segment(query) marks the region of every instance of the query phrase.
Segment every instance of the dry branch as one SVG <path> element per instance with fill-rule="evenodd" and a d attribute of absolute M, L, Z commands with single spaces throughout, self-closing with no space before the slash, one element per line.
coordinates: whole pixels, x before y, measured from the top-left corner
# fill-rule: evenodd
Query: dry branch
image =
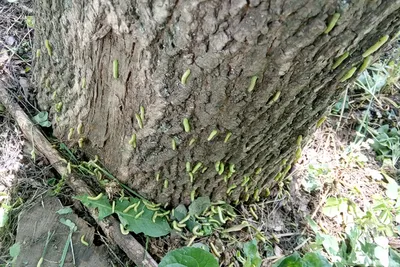
<path fill-rule="evenodd" d="M 67 174 L 67 164 L 61 160 L 62 158 L 61 154 L 55 149 L 51 145 L 43 134 L 38 130 L 25 113 L 9 94 L 3 84 L 0 83 L 0 100 L 18 124 L 27 139 L 32 141 L 35 145 L 35 149 L 39 151 L 45 156 L 60 175 Z M 109 217 L 103 221 L 98 220 L 98 212 L 94 209 L 89 209 L 90 214 L 94 218 L 105 234 L 109 239 L 117 244 L 137 266 L 142 266 L 155 267 L 159 265 L 156 262 L 133 236 L 129 235 L 123 235 L 119 229 L 119 223 L 114 217 Z M 85 194 L 93 195 L 93 193 L 85 182 L 84 182 L 71 174 L 68 176 L 67 183 L 78 195 Z"/>

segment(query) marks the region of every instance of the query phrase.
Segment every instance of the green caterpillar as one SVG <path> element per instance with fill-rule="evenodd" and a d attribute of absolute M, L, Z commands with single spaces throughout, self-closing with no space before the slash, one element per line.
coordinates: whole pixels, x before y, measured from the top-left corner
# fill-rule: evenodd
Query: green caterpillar
<path fill-rule="evenodd" d="M 140 212 L 136 214 L 134 218 L 137 219 L 140 217 L 141 217 L 141 216 L 144 212 L 144 210 L 140 211 Z"/>
<path fill-rule="evenodd" d="M 56 112 L 61 112 L 63 104 L 64 103 L 60 102 L 56 104 L 55 107 Z"/>
<path fill-rule="evenodd" d="M 254 90 L 256 83 L 256 82 L 258 78 L 258 76 L 253 76 L 251 79 L 251 80 L 250 84 L 248 88 L 248 92 L 250 92 Z"/>
<path fill-rule="evenodd" d="M 81 137 L 78 141 L 78 147 L 81 148 L 83 147 L 84 140 L 85 139 Z"/>
<path fill-rule="evenodd" d="M 281 92 L 282 91 L 277 91 L 271 100 L 268 104 L 271 104 L 275 102 L 279 99 Z"/>
<path fill-rule="evenodd" d="M 224 170 L 224 165 L 225 167 L 224 163 L 221 162 L 219 166 L 219 169 L 218 174 L 221 175 L 223 174 Z"/>
<path fill-rule="evenodd" d="M 226 192 L 228 196 L 232 193 L 232 191 L 237 187 L 235 184 L 231 186 L 227 189 L 227 192 Z"/>
<path fill-rule="evenodd" d="M 369 56 L 365 58 L 359 70 L 359 73 L 361 73 L 369 66 L 372 61 L 372 56 Z"/>
<path fill-rule="evenodd" d="M 260 200 L 259 195 L 259 189 L 256 189 L 253 196 L 253 199 L 257 202 Z"/>
<path fill-rule="evenodd" d="M 379 39 L 377 43 L 376 43 L 368 49 L 362 54 L 362 57 L 367 57 L 378 50 L 381 46 L 387 42 L 389 38 L 389 35 L 385 35 Z"/>
<path fill-rule="evenodd" d="M 325 29 L 324 33 L 327 34 L 333 29 L 340 17 L 340 13 L 335 13 L 332 17 L 328 24 L 327 28 Z"/>
<path fill-rule="evenodd" d="M 128 235 L 129 234 L 129 230 L 125 229 L 123 225 L 124 224 L 120 224 L 120 230 L 123 235 Z"/>
<path fill-rule="evenodd" d="M 340 80 L 340 82 L 343 82 L 349 79 L 353 76 L 357 69 L 357 67 L 354 67 L 350 69 Z"/>
<path fill-rule="evenodd" d="M 243 180 L 241 184 L 241 186 L 244 186 L 249 182 L 250 178 L 249 176 L 245 176 L 244 175 Z"/>
<path fill-rule="evenodd" d="M 325 116 L 324 116 L 318 120 L 316 124 L 316 128 L 319 128 L 325 121 L 327 117 Z"/>
<path fill-rule="evenodd" d="M 138 147 L 137 146 L 137 139 L 136 134 L 133 134 L 129 142 L 130 145 L 134 148 Z"/>
<path fill-rule="evenodd" d="M 140 106 L 140 116 L 142 123 L 144 121 L 145 117 L 145 110 L 143 106 Z"/>
<path fill-rule="evenodd" d="M 68 137 L 67 140 L 71 140 L 74 133 L 74 128 L 70 128 L 69 131 Z"/>
<path fill-rule="evenodd" d="M 172 150 L 176 150 L 176 141 L 173 137 L 171 140 L 171 144 Z"/>
<path fill-rule="evenodd" d="M 47 50 L 49 56 L 52 56 L 52 48 L 49 42 L 50 41 L 46 39 L 45 42 L 45 46 Z"/>
<path fill-rule="evenodd" d="M 191 171 L 191 163 L 190 162 L 186 162 L 186 171 L 189 172 Z"/>
<path fill-rule="evenodd" d="M 221 161 L 217 161 L 216 163 L 215 161 L 215 169 L 217 173 L 219 172 Z"/>
<path fill-rule="evenodd" d="M 87 199 L 90 200 L 99 200 L 103 195 L 103 193 L 101 193 L 95 197 L 92 197 L 88 196 Z"/>
<path fill-rule="evenodd" d="M 77 130 L 77 132 L 79 135 L 83 133 L 82 128 L 83 130 L 83 125 L 81 121 L 78 125 Z"/>
<path fill-rule="evenodd" d="M 85 235 L 83 234 L 80 239 L 81 243 L 86 246 L 89 246 L 88 242 L 85 241 Z"/>
<path fill-rule="evenodd" d="M 302 150 L 300 147 L 298 148 L 297 149 L 295 153 L 295 161 L 299 160 L 301 158 Z"/>
<path fill-rule="evenodd" d="M 218 130 L 213 130 L 210 134 L 207 140 L 210 141 L 218 134 Z"/>
<path fill-rule="evenodd" d="M 195 166 L 192 171 L 192 172 L 194 175 L 197 171 L 202 165 L 201 161 L 200 163 L 199 161 Z"/>
<path fill-rule="evenodd" d="M 194 201 L 195 197 L 195 189 L 193 189 L 190 194 L 190 197 L 191 201 Z"/>
<path fill-rule="evenodd" d="M 265 192 L 266 190 L 265 195 L 265 197 L 269 197 L 270 196 L 270 192 L 269 188 L 266 188 Z"/>
<path fill-rule="evenodd" d="M 190 69 L 187 69 L 183 75 L 182 75 L 181 79 L 181 83 L 184 85 L 186 85 L 187 79 L 189 76 L 191 72 Z"/>
<path fill-rule="evenodd" d="M 231 131 L 230 133 L 229 131 L 226 135 L 225 140 L 224 138 L 224 143 L 227 143 L 232 135 Z"/>
<path fill-rule="evenodd" d="M 297 139 L 296 144 L 297 146 L 301 146 L 302 139 L 302 135 L 299 135 Z"/>
<path fill-rule="evenodd" d="M 337 68 L 344 60 L 348 58 L 349 54 L 349 52 L 345 52 L 345 53 L 338 57 L 332 67 L 333 70 Z"/>
<path fill-rule="evenodd" d="M 188 118 L 184 118 L 183 120 L 183 124 L 185 132 L 188 132 L 186 133 L 190 132 L 190 126 Z"/>
<path fill-rule="evenodd" d="M 196 138 L 192 138 L 189 143 L 189 146 L 193 145 L 196 141 Z"/>
<path fill-rule="evenodd" d="M 139 114 L 135 114 L 136 119 L 140 129 L 143 129 L 143 122 L 140 115 Z"/>
<path fill-rule="evenodd" d="M 118 60 L 114 60 L 113 63 L 113 77 L 116 79 L 118 79 L 119 75 L 119 65 Z"/>

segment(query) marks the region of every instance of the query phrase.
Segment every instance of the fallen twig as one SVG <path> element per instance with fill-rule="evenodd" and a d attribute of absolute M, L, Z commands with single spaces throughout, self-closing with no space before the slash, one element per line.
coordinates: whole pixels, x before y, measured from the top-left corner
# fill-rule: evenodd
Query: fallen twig
<path fill-rule="evenodd" d="M 62 158 L 61 154 L 55 149 L 51 145 L 46 138 L 36 127 L 21 108 L 9 94 L 4 85 L 0 83 L 0 101 L 5 106 L 7 111 L 11 114 L 28 140 L 34 140 L 35 148 L 43 154 L 54 168 L 60 175 L 67 175 L 67 164 L 61 160 Z M 119 229 L 119 223 L 114 217 L 109 217 L 101 221 L 98 218 L 98 212 L 94 209 L 90 208 L 89 211 L 92 216 L 108 238 L 120 247 L 133 262 L 138 266 L 153 267 L 159 266 L 156 262 L 136 239 L 131 235 L 123 235 Z M 94 194 L 85 182 L 71 174 L 68 174 L 67 184 L 79 195 L 85 194 L 94 195 Z"/>

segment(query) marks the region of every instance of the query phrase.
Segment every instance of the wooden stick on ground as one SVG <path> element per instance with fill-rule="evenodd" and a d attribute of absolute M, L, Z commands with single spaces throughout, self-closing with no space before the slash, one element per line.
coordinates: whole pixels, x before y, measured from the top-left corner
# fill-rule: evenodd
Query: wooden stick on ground
<path fill-rule="evenodd" d="M 0 83 L 0 102 L 2 102 L 6 109 L 13 117 L 28 140 L 32 140 L 36 149 L 42 153 L 45 156 L 60 175 L 67 174 L 67 164 L 59 159 L 63 159 L 60 153 L 55 149 L 51 145 L 43 134 L 38 130 L 25 113 L 9 94 L 3 84 Z M 152 267 L 157 267 L 158 265 L 155 260 L 151 257 L 139 242 L 131 235 L 124 235 L 120 232 L 119 223 L 116 219 L 111 216 L 102 221 L 98 220 L 98 212 L 94 209 L 89 209 L 90 214 L 96 221 L 108 238 L 119 246 L 135 264 L 139 266 Z M 72 175 L 68 175 L 67 183 L 78 195 L 87 194 L 93 196 L 93 193 L 85 182 L 77 178 Z"/>

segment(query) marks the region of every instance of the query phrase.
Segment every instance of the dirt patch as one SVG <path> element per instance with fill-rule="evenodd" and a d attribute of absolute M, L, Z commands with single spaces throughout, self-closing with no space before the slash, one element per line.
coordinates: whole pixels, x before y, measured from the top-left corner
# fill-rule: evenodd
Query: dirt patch
<path fill-rule="evenodd" d="M 95 229 L 87 224 L 87 222 L 81 219 L 74 213 L 61 215 L 56 212 L 64 208 L 56 197 L 47 197 L 38 202 L 28 210 L 26 210 L 19 215 L 19 220 L 17 232 L 16 242 L 21 245 L 21 251 L 16 262 L 16 266 L 35 267 L 43 255 L 43 262 L 41 266 L 47 267 L 58 266 L 70 232 L 68 227 L 59 221 L 62 220 L 68 220 L 75 224 L 77 229 L 72 235 L 72 241 L 68 246 L 68 251 L 66 255 L 64 266 L 71 266 L 104 267 L 111 266 L 107 256 L 107 252 L 104 246 L 97 246 L 92 242 L 94 241 Z M 43 252 L 49 234 L 51 237 L 48 242 L 47 250 Z M 81 238 L 84 234 L 84 242 L 87 242 L 87 246 L 81 242 Z"/>

